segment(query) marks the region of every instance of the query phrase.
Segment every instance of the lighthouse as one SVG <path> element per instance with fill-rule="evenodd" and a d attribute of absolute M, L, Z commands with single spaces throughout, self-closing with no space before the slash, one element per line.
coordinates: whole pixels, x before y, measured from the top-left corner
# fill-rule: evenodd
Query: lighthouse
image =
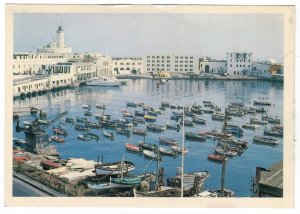
<path fill-rule="evenodd" d="M 65 47 L 64 42 L 64 31 L 61 25 L 58 27 L 57 34 L 57 48 L 62 49 Z"/>

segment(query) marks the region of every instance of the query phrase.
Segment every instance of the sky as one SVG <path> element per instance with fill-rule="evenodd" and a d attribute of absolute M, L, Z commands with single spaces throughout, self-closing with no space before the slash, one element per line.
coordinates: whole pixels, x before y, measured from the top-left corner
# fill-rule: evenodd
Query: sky
<path fill-rule="evenodd" d="M 65 34 L 65 44 L 73 49 L 73 52 L 100 52 L 113 57 L 142 57 L 147 55 L 172 54 L 207 56 L 217 59 L 225 59 L 226 52 L 241 51 L 254 52 L 254 59 L 273 58 L 282 62 L 283 52 L 283 15 L 269 14 L 174 14 L 122 14 L 118 13 L 112 14 L 102 14 L 80 13 L 76 14 L 56 13 L 19 13 L 14 15 L 14 52 L 21 52 L 36 51 L 36 49 L 50 42 L 56 35 L 56 30 L 59 25 L 63 26 Z"/>

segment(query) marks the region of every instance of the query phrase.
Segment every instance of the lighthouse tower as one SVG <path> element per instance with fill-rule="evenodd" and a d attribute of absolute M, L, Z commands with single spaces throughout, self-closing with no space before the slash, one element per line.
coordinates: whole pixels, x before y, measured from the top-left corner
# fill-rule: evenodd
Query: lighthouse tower
<path fill-rule="evenodd" d="M 57 34 L 57 48 L 62 49 L 65 47 L 64 42 L 64 31 L 61 25 L 58 27 Z"/>

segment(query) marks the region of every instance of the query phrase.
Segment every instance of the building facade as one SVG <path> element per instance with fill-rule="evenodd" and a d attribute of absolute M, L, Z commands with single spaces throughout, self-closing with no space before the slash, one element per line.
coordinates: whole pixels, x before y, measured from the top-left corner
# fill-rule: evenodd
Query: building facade
<path fill-rule="evenodd" d="M 201 62 L 200 63 L 200 73 L 207 73 L 218 74 L 222 74 L 227 72 L 227 62 L 225 61 L 203 61 Z"/>
<path fill-rule="evenodd" d="M 283 66 L 277 63 L 276 61 L 272 60 L 265 60 L 261 61 L 254 61 L 253 63 L 253 67 L 250 75 L 253 76 L 259 77 L 270 78 L 275 75 L 283 75 Z"/>
<path fill-rule="evenodd" d="M 64 32 L 62 26 L 59 26 L 57 32 L 56 39 L 53 39 L 50 43 L 46 45 L 41 48 L 38 48 L 36 53 L 28 52 L 30 53 L 17 53 L 13 54 L 13 59 L 12 70 L 14 75 L 32 75 L 36 74 L 42 70 L 45 65 L 58 63 L 67 62 L 71 55 L 72 51 L 71 47 L 66 47 L 64 41 Z"/>
<path fill-rule="evenodd" d="M 173 72 L 178 73 L 189 73 L 187 72 L 199 73 L 199 68 L 198 57 L 193 55 L 188 56 L 186 55 L 178 55 L 172 54 L 170 55 L 149 55 L 145 57 L 143 57 L 143 61 L 145 66 L 146 72 L 165 71 Z"/>
<path fill-rule="evenodd" d="M 226 53 L 227 65 L 227 73 L 230 75 L 249 75 L 252 70 L 253 57 L 253 53 L 251 52 L 228 52 Z"/>
<path fill-rule="evenodd" d="M 142 58 L 112 58 L 112 68 L 111 68 L 114 75 L 115 75 L 122 74 L 120 75 L 127 74 L 140 74 L 144 73 L 144 66 Z"/>

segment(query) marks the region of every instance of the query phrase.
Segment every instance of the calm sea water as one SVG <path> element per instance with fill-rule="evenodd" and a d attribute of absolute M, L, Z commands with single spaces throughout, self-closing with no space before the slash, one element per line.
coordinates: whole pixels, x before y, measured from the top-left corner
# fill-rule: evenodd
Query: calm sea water
<path fill-rule="evenodd" d="M 126 109 L 134 113 L 135 108 L 141 111 L 140 107 L 132 108 L 126 106 L 126 101 L 141 102 L 158 109 L 162 100 L 175 104 L 190 105 L 195 103 L 203 105 L 202 100 L 211 100 L 224 111 L 225 106 L 234 101 L 244 102 L 245 106 L 252 106 L 253 100 L 263 97 L 271 98 L 272 106 L 267 108 L 269 116 L 280 118 L 283 122 L 283 85 L 279 83 L 274 83 L 262 81 L 229 81 L 207 80 L 196 81 L 190 80 L 176 80 L 171 82 L 185 93 L 184 97 L 169 84 L 163 85 L 157 88 L 155 80 L 130 80 L 128 85 L 118 88 L 84 87 L 77 89 L 69 89 L 45 95 L 23 100 L 14 100 L 14 107 L 19 108 L 33 106 L 47 112 L 51 116 L 63 111 L 68 111 L 68 117 L 84 116 L 83 104 L 92 106 L 92 113 L 102 113 L 100 109 L 95 108 L 96 103 L 106 105 L 105 113 L 110 114 L 114 119 L 122 116 L 121 111 Z M 112 141 L 102 135 L 102 130 L 92 130 L 92 132 L 101 135 L 100 141 L 83 141 L 76 139 L 80 131 L 75 131 L 73 126 L 67 125 L 68 135 L 64 144 L 55 144 L 62 158 L 81 158 L 96 160 L 98 156 L 102 156 L 105 162 L 121 160 L 124 156 L 126 160 L 133 161 L 136 165 L 135 174 L 156 170 L 156 162 L 146 159 L 141 155 L 127 152 L 125 148 L 125 142 L 136 143 L 143 140 L 142 136 L 134 135 L 129 138 L 115 133 L 115 139 Z M 241 156 L 237 156 L 229 160 L 226 166 L 226 178 L 225 182 L 226 188 L 232 189 L 238 197 L 246 197 L 251 195 L 251 179 L 255 174 L 256 166 L 268 167 L 283 158 L 283 139 L 278 138 L 280 143 L 277 147 L 255 144 L 252 141 L 254 135 L 262 136 L 265 127 L 261 126 L 257 131 L 244 130 L 244 134 L 240 139 L 249 143 L 249 147 Z M 205 189 L 215 189 L 220 188 L 221 174 L 221 164 L 209 161 L 206 155 L 213 154 L 217 142 L 207 138 L 206 142 L 186 141 L 189 152 L 185 157 L 185 172 L 207 170 L 211 173 L 205 185 Z M 165 178 L 176 175 L 176 167 L 181 166 L 181 155 L 175 158 L 164 156 L 161 165 L 165 170 Z M 193 127 L 186 127 L 186 131 L 209 131 L 222 128 L 223 122 L 212 121 L 210 113 L 200 115 L 207 121 L 207 125 L 197 125 Z M 169 137 L 181 142 L 182 133 L 174 130 L 167 130 L 163 133 L 149 132 L 145 142 L 158 144 L 159 136 Z M 228 124 L 242 125 L 250 120 L 250 114 L 243 117 L 234 117 Z M 167 109 L 157 120 L 157 124 L 165 125 L 166 119 L 170 119 L 173 109 Z M 26 113 L 20 120 L 32 120 L 33 116 Z M 14 133 L 14 137 L 24 138 L 24 133 Z M 138 124 L 137 128 L 146 130 L 146 124 Z M 52 126 L 46 130 L 53 135 Z M 92 121 L 97 122 L 93 116 L 88 118 Z M 64 118 L 57 122 L 64 122 Z M 262 117 L 258 113 L 257 118 Z M 272 125 L 267 125 L 268 129 Z"/>

